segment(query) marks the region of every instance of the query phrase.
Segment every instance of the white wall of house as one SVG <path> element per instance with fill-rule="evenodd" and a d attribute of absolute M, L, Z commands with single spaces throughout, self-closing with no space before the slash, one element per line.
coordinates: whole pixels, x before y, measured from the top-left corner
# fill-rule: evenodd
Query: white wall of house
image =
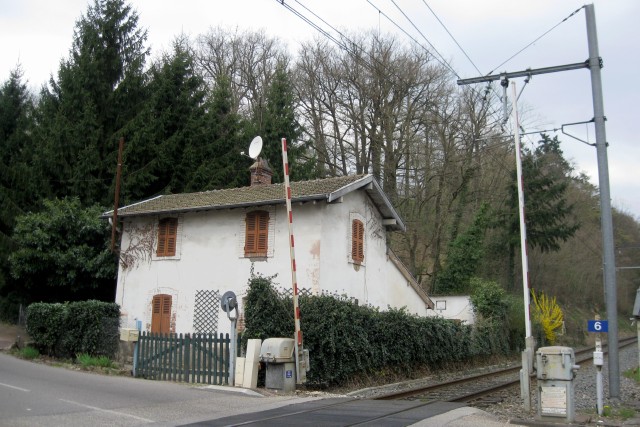
<path fill-rule="evenodd" d="M 261 207 L 269 212 L 270 220 L 269 241 L 269 257 L 260 259 L 249 259 L 244 256 L 245 213 L 252 209 L 234 209 L 186 213 L 179 216 L 177 252 L 171 259 L 155 257 L 155 236 L 158 216 L 139 217 L 125 220 L 121 247 L 123 254 L 133 256 L 135 260 L 128 269 L 120 263 L 116 301 L 122 307 L 122 327 L 135 327 L 135 320 L 141 320 L 143 330 L 151 330 L 151 301 L 155 294 L 168 294 L 172 296 L 171 329 L 176 332 L 192 332 L 195 295 L 197 291 L 206 289 L 217 290 L 220 295 L 229 290 L 236 292 L 242 312 L 242 298 L 246 293 L 252 263 L 255 273 L 270 276 L 277 274 L 275 281 L 283 289 L 291 289 L 287 214 L 285 205 Z M 406 307 L 409 312 L 424 316 L 427 312 L 426 306 L 394 264 L 387 258 L 384 228 L 378 211 L 363 190 L 349 193 L 339 203 L 312 202 L 293 205 L 293 218 L 298 288 L 311 290 L 315 294 L 324 292 L 357 298 L 360 304 L 368 304 L 385 309 L 389 306 L 397 308 Z M 351 246 L 351 219 L 359 217 L 365 225 L 365 259 L 361 266 L 349 261 Z M 223 311 L 216 305 L 218 312 L 218 332 L 229 333 L 230 323 Z M 301 319 L 304 326 L 304 312 Z"/>
<path fill-rule="evenodd" d="M 430 296 L 434 303 L 434 310 L 428 309 L 428 316 L 440 316 L 446 319 L 454 319 L 459 320 L 467 324 L 474 324 L 475 318 L 472 305 L 470 300 L 470 296 L 466 295 L 452 296 Z"/>

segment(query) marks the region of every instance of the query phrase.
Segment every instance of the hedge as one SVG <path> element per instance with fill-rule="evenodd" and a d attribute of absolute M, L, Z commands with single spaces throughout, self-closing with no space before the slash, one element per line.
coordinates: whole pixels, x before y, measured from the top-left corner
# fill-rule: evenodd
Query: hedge
<path fill-rule="evenodd" d="M 310 370 L 307 376 L 308 384 L 341 385 L 357 375 L 374 374 L 388 369 L 409 372 L 420 367 L 439 368 L 451 362 L 467 361 L 476 357 L 508 353 L 508 342 L 501 325 L 496 322 L 483 322 L 474 327 L 438 317 L 421 317 L 409 314 L 403 309 L 389 309 L 385 311 L 366 306 L 361 306 L 350 299 L 326 295 L 316 296 L 300 296 L 301 321 L 305 347 L 310 352 Z M 245 343 L 247 338 L 293 337 L 294 331 L 293 306 L 291 298 L 279 294 L 273 287 L 271 278 L 253 276 L 250 280 L 245 306 L 246 329 L 242 336 Z"/>
<path fill-rule="evenodd" d="M 34 303 L 28 306 L 27 313 L 27 330 L 35 346 L 43 353 L 57 357 L 71 357 L 82 352 L 96 357 L 102 355 L 113 357 L 118 350 L 120 310 L 118 305 L 114 303 L 108 303 L 95 300 L 61 303 Z"/>

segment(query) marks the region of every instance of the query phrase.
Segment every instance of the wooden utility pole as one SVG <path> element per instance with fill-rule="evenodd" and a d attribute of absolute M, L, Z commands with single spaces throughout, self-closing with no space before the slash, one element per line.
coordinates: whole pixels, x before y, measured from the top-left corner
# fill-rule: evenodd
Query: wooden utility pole
<path fill-rule="evenodd" d="M 115 245 L 117 225 L 117 218 L 119 199 L 120 186 L 122 163 L 122 156 L 124 144 L 124 137 L 121 137 L 119 141 L 118 155 L 117 166 L 116 179 L 116 183 L 114 201 L 114 207 L 112 221 L 111 246 L 111 251 L 115 253 Z"/>

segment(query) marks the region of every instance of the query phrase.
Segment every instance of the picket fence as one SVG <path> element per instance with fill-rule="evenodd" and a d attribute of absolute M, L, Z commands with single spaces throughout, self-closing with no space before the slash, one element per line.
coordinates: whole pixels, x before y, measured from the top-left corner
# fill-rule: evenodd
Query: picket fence
<path fill-rule="evenodd" d="M 215 334 L 166 334 L 143 332 L 139 336 L 136 369 L 136 376 L 149 379 L 183 382 L 214 384 L 219 385 L 228 384 L 229 378 L 229 347 L 230 341 L 229 334 L 216 336 Z"/>

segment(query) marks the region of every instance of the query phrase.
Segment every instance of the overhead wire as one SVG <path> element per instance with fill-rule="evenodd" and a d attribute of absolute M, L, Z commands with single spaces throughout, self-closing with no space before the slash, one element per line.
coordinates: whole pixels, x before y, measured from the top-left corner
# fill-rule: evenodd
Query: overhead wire
<path fill-rule="evenodd" d="M 418 28 L 408 16 L 397 4 L 394 0 L 390 0 L 398 10 L 413 27 L 422 37 L 429 45 L 435 53 L 439 56 L 442 61 L 438 61 L 451 71 L 456 77 L 461 78 L 458 74 L 449 63 L 445 60 L 443 56 L 427 38 Z M 410 37 L 417 43 L 417 41 L 411 36 L 401 27 L 392 20 L 378 8 L 369 0 L 367 0 L 370 5 L 377 9 L 379 13 L 381 13 L 395 25 L 399 29 Z M 434 53 L 430 52 L 432 55 Z"/>
<path fill-rule="evenodd" d="M 504 65 L 510 61 L 524 51 L 551 32 L 559 26 L 578 13 L 582 9 L 586 6 L 583 5 L 561 21 L 542 34 L 511 56 L 503 62 L 497 66 L 493 68 L 494 69 L 485 75 L 490 75 L 496 71 L 496 70 Z"/>
<path fill-rule="evenodd" d="M 345 51 L 359 60 L 363 61 L 368 66 L 373 68 L 371 62 L 367 61 L 353 49 L 344 42 L 345 40 L 354 47 L 358 47 L 358 45 L 352 41 L 344 34 L 329 23 L 298 0 L 294 1 L 321 22 L 335 32 L 340 35 L 341 39 L 337 38 L 303 14 L 288 4 L 283 0 L 276 0 L 281 5 L 318 31 Z M 388 20 L 414 42 L 429 54 L 439 63 L 459 78 L 458 74 L 423 34 L 422 35 L 428 43 L 438 55 L 437 56 L 423 45 L 369 0 L 367 0 L 371 6 L 375 8 L 378 12 Z M 380 65 L 384 65 L 369 53 L 370 59 Z M 494 108 L 493 111 L 489 111 L 490 115 L 498 114 Z M 471 88 L 474 93 L 478 93 L 477 89 Z M 397 77 L 402 79 L 402 75 Z M 367 54 L 364 50 L 362 53 Z"/>
<path fill-rule="evenodd" d="M 425 5 L 444 29 L 479 74 L 483 74 L 460 44 L 451 33 L 432 8 L 428 5 L 426 1 L 422 0 Z M 557 27 L 579 12 L 583 8 L 579 8 L 556 25 L 502 63 L 496 67 L 494 70 L 502 66 L 552 31 Z M 393 4 L 405 18 L 443 60 L 444 58 L 422 32 L 417 27 L 411 19 L 397 4 L 394 0 L 391 0 Z M 486 146 L 482 147 L 482 151 L 489 155 L 493 160 L 505 165 L 503 158 L 498 159 L 490 152 L 494 149 L 510 145 L 510 141 L 496 142 L 490 146 Z M 367 0 L 373 7 L 377 9 L 379 14 L 384 16 L 398 28 L 413 40 L 416 40 L 390 18 L 368 0 Z M 491 82 L 487 82 L 482 100 L 484 105 L 491 90 L 495 93 L 495 89 L 492 88 Z M 525 84 L 520 91 L 515 102 L 519 99 L 530 80 L 530 76 L 525 80 Z M 531 136 L 528 136 L 525 143 L 534 146 Z M 447 66 L 455 75 L 459 77 L 456 71 L 447 62 Z M 524 132 L 523 136 L 533 134 Z M 496 94 L 499 100 L 500 95 Z M 515 107 L 512 104 L 511 110 Z M 492 74 L 492 71 L 486 74 Z"/>
<path fill-rule="evenodd" d="M 475 63 L 467 53 L 438 15 L 429 5 L 426 0 L 422 0 L 423 3 L 449 36 L 462 52 L 467 59 L 480 75 L 482 73 Z M 487 103 L 487 95 L 492 91 L 500 101 L 502 99 L 490 82 L 487 82 L 487 87 L 486 85 L 484 95 L 482 98 L 482 109 Z M 401 9 L 401 12 L 424 38 L 428 41 L 422 32 L 417 29 L 413 23 Z M 392 0 L 395 6 L 400 9 L 395 2 Z M 458 74 L 454 70 L 454 74 L 459 78 Z M 477 93 L 477 91 L 472 88 L 471 90 Z M 498 114 L 495 111 L 490 114 Z M 504 126 L 501 122 L 501 128 Z"/>
<path fill-rule="evenodd" d="M 459 79 L 460 77 L 456 70 L 446 61 L 442 55 L 422 32 L 417 27 L 405 12 L 392 0 L 393 4 L 429 45 L 438 55 L 440 59 L 434 55 L 435 54 L 425 47 L 410 34 L 399 24 L 396 22 L 378 7 L 370 0 L 367 0 L 367 2 L 391 23 L 408 37 L 418 46 L 419 46 L 433 56 L 442 65 L 448 69 Z M 489 109 L 493 108 L 490 103 L 486 103 L 488 94 L 492 89 L 495 94 L 495 91 L 492 87 L 491 82 L 488 82 L 487 87 L 488 88 L 482 96 L 482 105 L 481 109 L 483 109 L 485 105 L 489 105 Z M 470 90 L 474 93 L 480 95 L 479 91 L 471 86 Z M 445 26 L 445 29 L 464 52 L 462 48 Z M 492 115 L 498 114 L 494 107 L 493 111 L 488 110 L 489 114 Z M 436 19 L 444 26 L 442 22 L 436 15 Z M 435 14 L 434 9 L 430 9 L 431 13 Z M 475 67 L 474 62 L 469 59 Z M 495 95 L 500 99 L 499 95 Z"/>
<path fill-rule="evenodd" d="M 483 74 L 481 72 L 474 62 L 453 35 L 431 7 L 427 4 L 426 0 L 422 0 L 424 4 L 429 10 L 444 29 L 468 60 L 473 66 L 479 74 Z"/>
<path fill-rule="evenodd" d="M 364 60 L 364 58 L 346 44 L 345 40 L 357 48 L 357 44 L 353 42 L 344 34 L 338 30 L 298 0 L 294 1 L 321 22 L 336 33 L 340 35 L 341 39 L 337 38 L 305 15 L 288 4 L 283 0 L 276 0 L 281 5 L 333 42 L 340 48 L 353 56 L 357 55 L 357 59 L 364 61 L 370 67 L 373 65 Z M 366 1 L 379 12 L 379 16 L 383 16 L 418 46 L 425 50 L 431 56 L 441 65 L 457 77 L 460 77 L 453 67 L 449 64 L 422 32 L 420 32 L 407 15 L 399 8 L 397 4 L 392 0 L 394 4 L 431 47 L 434 52 L 430 51 L 403 28 L 369 0 Z M 485 91 L 484 97 L 477 89 L 471 87 L 470 89 L 473 93 L 482 97 L 483 104 L 481 110 L 487 105 L 487 113 L 495 118 L 499 114 L 493 106 L 492 102 L 487 102 L 488 93 L 491 89 Z M 489 123 L 489 128 L 493 128 L 496 124 L 500 124 L 501 119 L 496 119 L 491 123 Z M 374 62 L 379 62 L 376 59 L 369 54 Z M 487 88 L 491 88 L 491 82 L 488 82 Z M 503 131 L 502 125 L 500 125 Z"/>
<path fill-rule="evenodd" d="M 582 6 L 574 11 L 557 24 L 538 37 L 495 68 L 486 75 L 492 74 L 497 69 L 508 62 L 529 47 L 534 44 L 570 18 L 578 13 L 585 6 Z M 429 10 L 462 52 L 478 73 L 482 74 L 479 69 L 467 53 L 435 12 L 425 0 L 421 0 Z M 525 79 L 525 84 L 520 91 L 517 97 L 516 102 L 520 97 L 529 82 L 531 78 L 530 76 Z M 491 82 L 488 82 L 485 92 L 485 97 L 487 94 L 491 87 Z M 496 93 L 497 99 L 501 99 L 500 95 Z M 511 111 L 514 106 L 511 106 Z M 393 2 L 396 7 L 398 6 Z"/>
<path fill-rule="evenodd" d="M 477 66 L 444 23 L 426 1 L 422 0 L 424 5 L 426 6 L 431 13 L 444 29 L 458 47 L 463 53 L 467 59 L 478 72 L 478 73 L 482 74 Z M 494 110 L 492 111 L 488 111 L 490 115 L 498 114 L 498 113 L 491 103 L 487 103 L 489 93 L 493 92 L 498 99 L 501 100 L 500 96 L 493 87 L 491 82 L 487 82 L 482 99 L 481 110 L 487 105 Z M 400 9 L 394 0 L 392 0 L 393 4 L 398 8 L 403 15 L 429 44 L 433 46 L 426 37 L 413 23 L 406 13 Z M 472 92 L 479 93 L 477 89 L 471 87 Z M 500 126 L 503 131 L 503 123 L 496 121 L 496 123 L 500 123 Z M 460 77 L 456 71 L 452 70 L 459 79 Z"/>
<path fill-rule="evenodd" d="M 340 40 L 336 38 L 331 34 L 311 20 L 294 8 L 289 5 L 283 0 L 275 0 L 288 10 L 318 31 L 341 48 L 349 53 L 351 53 L 350 49 Z"/>
<path fill-rule="evenodd" d="M 305 15 L 288 4 L 283 0 L 275 0 L 281 5 L 318 31 L 355 59 L 363 62 L 369 67 L 373 69 L 372 61 L 378 65 L 385 66 L 381 62 L 370 53 L 361 48 L 357 43 L 349 39 L 349 37 L 337 29 L 298 0 L 293 0 L 299 5 L 333 31 L 339 34 L 340 38 L 337 38 Z M 403 76 L 396 76 L 398 79 L 403 80 Z M 369 56 L 369 61 L 364 57 Z M 432 56 L 434 55 L 427 50 Z M 349 45 L 353 46 L 352 49 Z"/>

